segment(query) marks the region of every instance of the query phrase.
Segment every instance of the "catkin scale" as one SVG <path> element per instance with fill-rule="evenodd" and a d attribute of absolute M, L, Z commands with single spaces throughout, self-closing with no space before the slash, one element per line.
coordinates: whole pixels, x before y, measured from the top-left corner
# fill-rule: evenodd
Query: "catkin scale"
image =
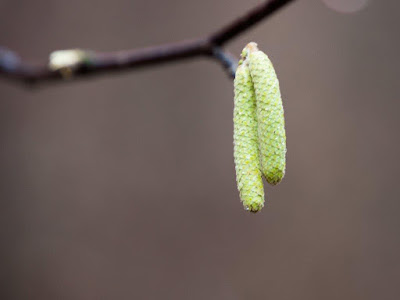
<path fill-rule="evenodd" d="M 234 84 L 234 158 L 237 184 L 241 200 L 246 210 L 257 212 L 264 206 L 264 192 L 262 180 L 258 143 L 258 135 L 256 107 L 256 99 L 252 81 L 247 63 L 243 62 L 238 66 L 235 77 Z"/>
<path fill-rule="evenodd" d="M 279 82 L 272 64 L 267 55 L 258 49 L 256 43 L 249 43 L 246 47 L 244 53 L 247 57 L 250 72 L 256 96 L 259 148 L 261 164 L 261 171 L 268 183 L 275 185 L 283 179 L 285 173 L 286 157 L 286 139 L 284 114 L 279 85 Z"/>

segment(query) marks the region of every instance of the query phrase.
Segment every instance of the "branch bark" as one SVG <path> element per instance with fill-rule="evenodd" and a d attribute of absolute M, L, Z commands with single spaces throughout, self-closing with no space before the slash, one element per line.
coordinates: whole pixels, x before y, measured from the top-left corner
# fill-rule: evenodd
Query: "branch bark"
<path fill-rule="evenodd" d="M 295 0 L 268 0 L 257 6 L 247 13 L 216 32 L 204 38 L 199 38 L 163 45 L 139 49 L 111 52 L 96 52 L 76 49 L 71 51 L 78 51 L 84 55 L 76 63 L 57 68 L 51 67 L 48 62 L 44 63 L 34 63 L 26 62 L 20 59 L 17 54 L 10 50 L 0 47 L 0 76 L 16 81 L 29 84 L 54 81 L 68 81 L 75 79 L 102 74 L 126 70 L 131 70 L 142 67 L 191 58 L 200 57 L 211 57 L 221 64 L 231 78 L 235 77 L 234 76 L 237 64 L 237 59 L 230 54 L 224 51 L 221 47 L 240 34 L 262 20 L 265 19 L 284 6 Z"/>

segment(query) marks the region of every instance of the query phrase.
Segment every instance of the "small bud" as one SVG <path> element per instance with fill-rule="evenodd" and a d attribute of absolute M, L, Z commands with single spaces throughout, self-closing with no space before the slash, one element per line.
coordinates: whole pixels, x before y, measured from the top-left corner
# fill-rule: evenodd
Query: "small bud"
<path fill-rule="evenodd" d="M 84 65 L 89 63 L 91 54 L 89 51 L 78 49 L 72 49 L 68 50 L 61 50 L 55 51 L 50 54 L 49 61 L 49 68 L 54 71 L 59 71 L 64 77 L 68 78 L 72 77 L 74 71 L 80 67 Z"/>

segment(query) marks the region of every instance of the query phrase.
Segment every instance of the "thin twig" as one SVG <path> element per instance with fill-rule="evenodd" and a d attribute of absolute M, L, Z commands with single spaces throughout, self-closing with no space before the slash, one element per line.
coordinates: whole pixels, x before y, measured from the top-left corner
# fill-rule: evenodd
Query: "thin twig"
<path fill-rule="evenodd" d="M 223 51 L 219 46 L 218 48 L 217 46 L 213 48 L 213 55 L 215 59 L 219 61 L 229 76 L 234 80 L 235 76 L 236 69 L 238 65 L 238 59 L 237 59 L 231 54 L 226 51 Z"/>
<path fill-rule="evenodd" d="M 270 16 L 279 9 L 289 3 L 294 1 L 292 0 L 270 0 L 260 4 L 247 13 L 215 33 L 210 37 L 210 41 L 214 44 L 220 46 L 224 44 L 235 37 L 251 27 L 263 19 Z"/>
<path fill-rule="evenodd" d="M 34 64 L 22 61 L 14 52 L 5 48 L 0 48 L 0 76 L 16 81 L 27 83 L 36 83 L 48 81 L 62 81 L 118 71 L 126 70 L 185 59 L 203 56 L 214 57 L 216 61 L 220 62 L 230 77 L 234 77 L 237 64 L 237 59 L 228 53 L 222 50 L 221 46 L 262 20 L 270 16 L 280 8 L 295 0 L 268 0 L 254 8 L 246 14 L 235 20 L 215 33 L 205 38 L 200 38 L 147 48 L 113 52 L 99 52 L 80 50 L 74 50 L 84 55 L 74 64 L 59 68 L 50 67 L 48 62 L 44 63 Z"/>

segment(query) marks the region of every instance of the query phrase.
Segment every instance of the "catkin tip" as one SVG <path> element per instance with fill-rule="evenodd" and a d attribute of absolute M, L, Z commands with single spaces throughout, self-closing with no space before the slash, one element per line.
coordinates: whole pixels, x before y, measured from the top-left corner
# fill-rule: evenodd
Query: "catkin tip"
<path fill-rule="evenodd" d="M 247 44 L 245 48 L 247 48 L 249 52 L 249 53 L 254 52 L 259 50 L 258 47 L 257 43 L 253 42 L 251 42 Z"/>
<path fill-rule="evenodd" d="M 249 212 L 252 213 L 256 213 L 260 211 L 264 206 L 264 204 L 262 203 L 255 202 L 253 203 L 248 203 L 244 204 L 244 209 Z"/>
<path fill-rule="evenodd" d="M 257 213 L 258 212 L 263 208 L 261 207 L 252 207 L 246 210 L 253 214 Z"/>
<path fill-rule="evenodd" d="M 242 60 L 246 60 L 249 54 L 251 53 L 259 50 L 257 44 L 258 43 L 253 42 L 249 42 L 242 51 L 241 56 Z"/>

